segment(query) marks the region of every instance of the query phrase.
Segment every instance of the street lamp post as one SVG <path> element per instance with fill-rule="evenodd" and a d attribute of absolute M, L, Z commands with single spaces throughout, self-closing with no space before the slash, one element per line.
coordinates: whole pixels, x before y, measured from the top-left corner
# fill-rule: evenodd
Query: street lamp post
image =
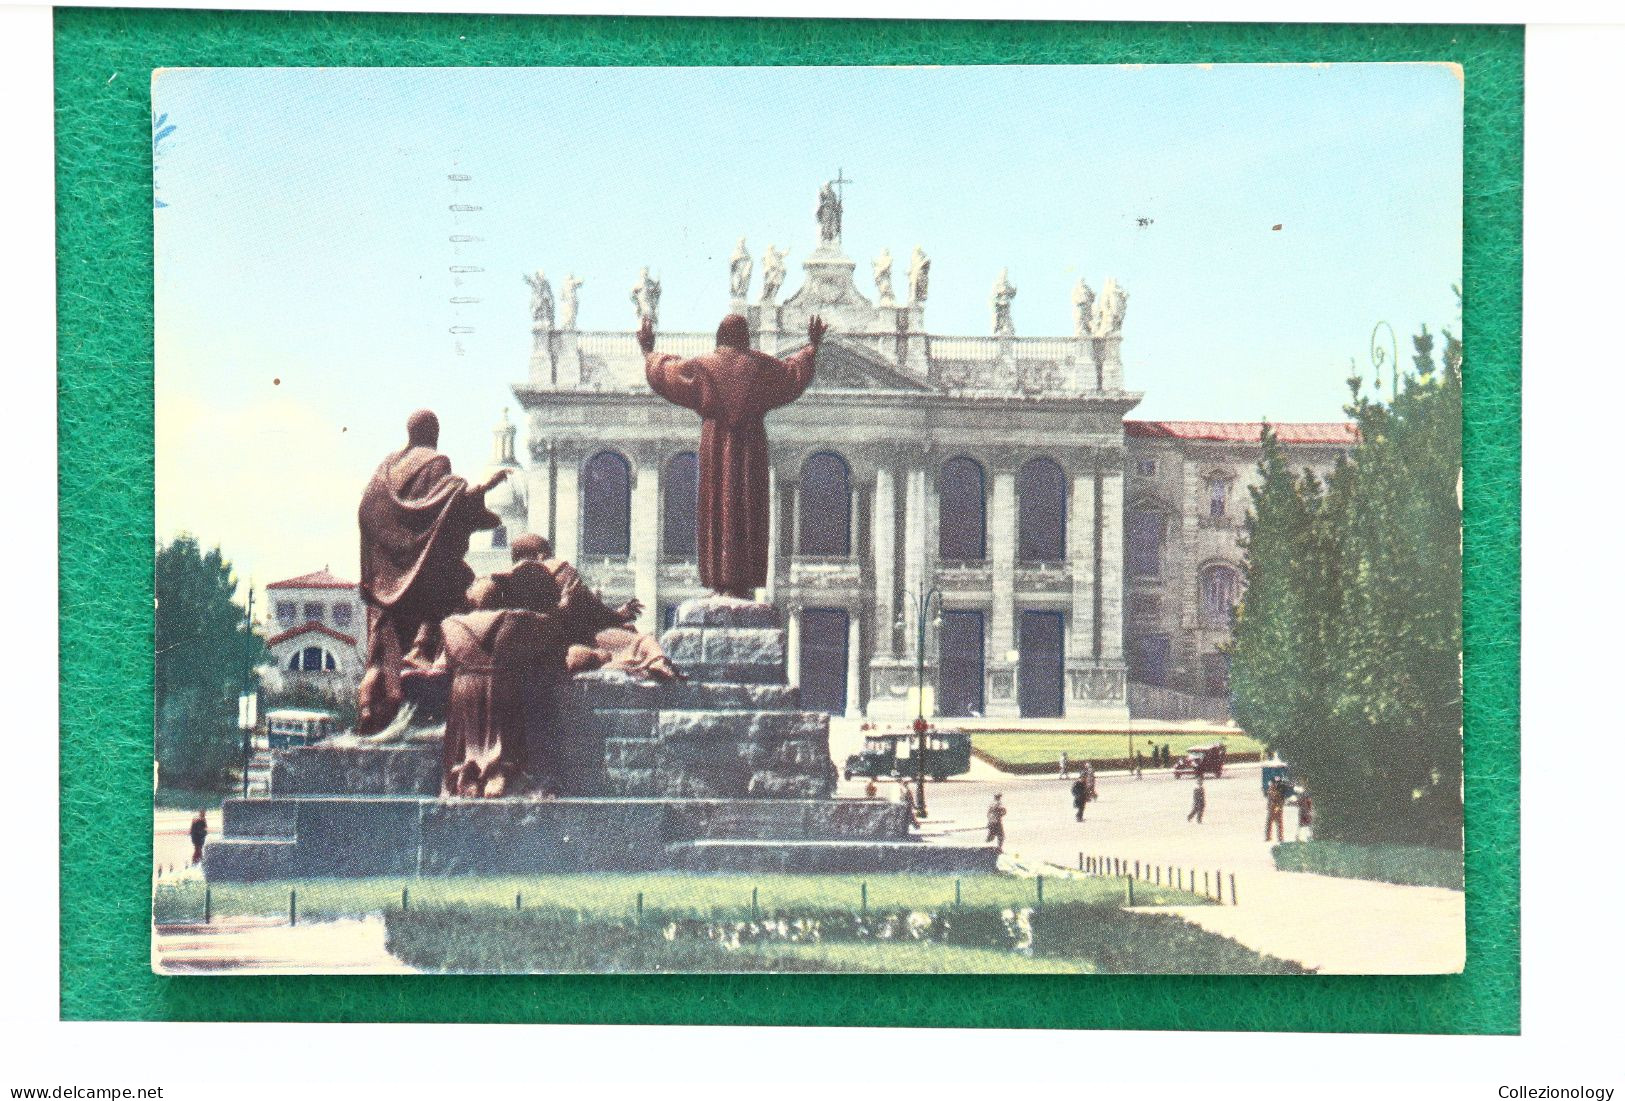
<path fill-rule="evenodd" d="M 1380 386 L 1380 372 L 1386 360 L 1391 360 L 1392 380 L 1391 402 L 1398 399 L 1398 375 L 1399 371 L 1397 337 L 1391 325 L 1384 321 L 1379 321 L 1372 330 L 1370 348 L 1370 355 L 1373 367 L 1378 372 L 1377 379 Z M 1379 335 L 1383 329 L 1387 329 L 1388 345 L 1385 349 L 1379 341 Z"/>
<path fill-rule="evenodd" d="M 913 729 L 919 740 L 916 762 L 917 817 L 927 817 L 925 755 L 929 725 L 924 717 L 924 674 L 928 620 L 934 600 L 940 615 L 941 593 L 934 586 L 921 597 L 905 589 L 904 595 L 915 605 L 917 627 L 916 672 L 917 714 L 913 724 Z"/>

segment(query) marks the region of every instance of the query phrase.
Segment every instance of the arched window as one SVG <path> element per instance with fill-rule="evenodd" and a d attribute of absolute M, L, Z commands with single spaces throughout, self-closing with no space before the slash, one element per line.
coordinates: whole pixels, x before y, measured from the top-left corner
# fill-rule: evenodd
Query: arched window
<path fill-rule="evenodd" d="M 1235 481 L 1228 473 L 1216 471 L 1208 474 L 1204 481 L 1208 516 L 1213 519 L 1222 519 L 1227 516 L 1229 502 Z"/>
<path fill-rule="evenodd" d="M 679 562 L 697 559 L 697 516 L 698 470 L 697 455 L 689 450 L 673 456 L 666 465 L 663 480 L 664 503 L 663 508 L 663 552 L 666 559 Z"/>
<path fill-rule="evenodd" d="M 1163 539 L 1166 521 L 1164 512 L 1152 504 L 1139 504 L 1128 512 L 1126 520 L 1126 548 L 1127 570 L 1130 577 L 1151 578 L 1160 577 Z"/>
<path fill-rule="evenodd" d="M 1223 564 L 1214 564 L 1203 569 L 1200 575 L 1200 609 L 1203 627 L 1212 628 L 1230 628 L 1232 609 L 1240 597 L 1241 581 L 1239 572 L 1233 567 Z"/>
<path fill-rule="evenodd" d="M 335 658 L 330 652 L 319 646 L 309 646 L 291 656 L 287 666 L 290 671 L 307 672 L 337 671 L 337 664 Z"/>
<path fill-rule="evenodd" d="M 1019 520 L 1018 559 L 1024 562 L 1058 562 L 1065 559 L 1065 524 L 1066 492 L 1064 474 L 1057 463 L 1047 458 L 1037 458 L 1023 465 L 1019 472 L 1017 482 Z"/>
<path fill-rule="evenodd" d="M 939 554 L 942 559 L 978 561 L 986 558 L 985 477 L 981 465 L 970 458 L 958 457 L 948 460 L 942 467 L 939 478 Z"/>
<path fill-rule="evenodd" d="M 850 512 L 851 506 L 850 472 L 845 460 L 834 453 L 825 451 L 812 455 L 803 466 L 800 485 L 800 542 L 798 553 L 803 556 L 845 557 L 851 554 Z"/>
<path fill-rule="evenodd" d="M 630 531 L 630 465 L 624 457 L 613 451 L 601 451 L 588 460 L 583 473 L 582 498 L 582 551 L 585 556 L 626 557 L 629 553 Z"/>

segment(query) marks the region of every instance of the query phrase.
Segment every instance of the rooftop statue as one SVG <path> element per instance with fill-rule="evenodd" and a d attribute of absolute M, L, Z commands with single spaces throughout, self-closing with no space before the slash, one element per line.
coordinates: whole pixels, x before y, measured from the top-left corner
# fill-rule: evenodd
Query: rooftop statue
<path fill-rule="evenodd" d="M 638 281 L 633 285 L 630 297 L 640 323 L 645 321 L 658 325 L 658 306 L 661 293 L 661 286 L 658 280 L 651 278 L 648 267 L 642 267 Z"/>
<path fill-rule="evenodd" d="M 1108 278 L 1101 295 L 1095 304 L 1091 327 L 1091 335 L 1097 338 L 1102 338 L 1120 335 L 1126 307 L 1127 296 L 1114 278 Z"/>
<path fill-rule="evenodd" d="M 1095 295 L 1085 279 L 1080 277 L 1073 290 L 1072 299 L 1074 313 L 1075 335 L 1080 338 L 1089 336 L 1095 299 Z"/>
<path fill-rule="evenodd" d="M 888 248 L 882 252 L 873 262 L 873 270 L 879 306 L 896 306 L 892 282 L 892 258 Z"/>
<path fill-rule="evenodd" d="M 647 382 L 654 391 L 673 403 L 695 411 L 702 418 L 698 497 L 698 548 L 700 581 L 715 593 L 747 599 L 766 582 L 769 544 L 768 450 L 764 419 L 768 411 L 798 399 L 813 379 L 816 353 L 828 328 L 816 315 L 809 320 L 807 345 L 783 361 L 750 348 L 749 323 L 739 314 L 729 314 L 718 327 L 716 352 L 691 359 L 656 352 L 653 320 L 644 320 L 637 339 L 645 354 Z"/>
<path fill-rule="evenodd" d="M 994 287 L 992 296 L 993 316 L 993 331 L 995 335 L 1010 336 L 1015 333 L 1011 312 L 1012 303 L 1018 289 L 1008 281 L 1008 269 L 1003 269 Z"/>
<path fill-rule="evenodd" d="M 916 246 L 913 251 L 909 272 L 909 305 L 918 305 L 924 303 L 927 297 L 930 267 L 931 262 L 920 247 Z"/>
<path fill-rule="evenodd" d="M 577 324 L 578 308 L 578 292 L 584 281 L 572 274 L 568 275 L 562 285 L 560 319 L 561 329 L 574 330 Z"/>
<path fill-rule="evenodd" d="M 843 206 L 840 198 L 837 194 L 834 181 L 828 181 L 820 189 L 816 212 L 821 244 L 835 244 L 840 241 Z"/>
<path fill-rule="evenodd" d="M 745 238 L 741 237 L 731 258 L 730 267 L 730 287 L 732 299 L 737 302 L 744 301 L 748 292 L 752 271 L 752 261 L 745 244 Z"/>
<path fill-rule="evenodd" d="M 551 329 L 554 325 L 554 300 L 550 285 L 543 271 L 538 270 L 532 275 L 524 275 L 524 281 L 532 289 L 530 305 L 534 329 Z"/>
<path fill-rule="evenodd" d="M 763 257 L 763 278 L 760 302 L 765 305 L 773 305 L 782 286 L 786 272 L 784 260 L 789 250 L 778 250 L 770 243 Z"/>

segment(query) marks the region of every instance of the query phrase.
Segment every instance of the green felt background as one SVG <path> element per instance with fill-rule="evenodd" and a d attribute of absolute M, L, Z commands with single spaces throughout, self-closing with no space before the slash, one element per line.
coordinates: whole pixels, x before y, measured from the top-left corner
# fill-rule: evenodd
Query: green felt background
<path fill-rule="evenodd" d="M 66 1019 L 392 1020 L 829 1024 L 1507 1033 L 1519 1029 L 1518 862 L 1519 399 L 1523 33 L 1518 27 L 1448 27 L 751 21 L 134 11 L 76 8 L 56 12 L 59 395 L 60 462 L 62 649 L 62 1009 Z M 1467 971 L 1461 976 L 1392 978 L 723 976 L 433 977 L 156 977 L 150 973 L 147 917 L 151 842 L 152 252 L 149 77 L 156 66 L 917 64 L 1240 62 L 1454 60 L 1465 68 L 1466 537 Z"/>

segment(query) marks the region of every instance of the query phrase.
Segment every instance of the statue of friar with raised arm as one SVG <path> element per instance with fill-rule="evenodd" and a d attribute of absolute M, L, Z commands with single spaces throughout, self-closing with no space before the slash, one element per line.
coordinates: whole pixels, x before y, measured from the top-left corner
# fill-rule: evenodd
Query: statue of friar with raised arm
<path fill-rule="evenodd" d="M 464 561 L 472 532 L 497 527 L 501 519 L 485 507 L 484 495 L 511 472 L 502 467 L 483 482 L 472 483 L 453 473 L 450 460 L 438 451 L 439 422 L 433 411 L 417 410 L 407 419 L 407 445 L 385 457 L 366 486 L 358 511 L 360 542 L 360 593 L 369 615 L 366 668 L 359 686 L 357 733 L 373 734 L 390 725 L 403 701 L 400 672 L 410 653 L 413 664 L 425 665 L 439 657 L 441 620 L 461 608 L 475 574 Z"/>
<path fill-rule="evenodd" d="M 768 448 L 763 417 L 771 410 L 796 400 L 813 380 L 816 354 L 828 327 L 816 315 L 808 321 L 808 345 L 783 360 L 751 349 L 748 321 L 741 315 L 731 313 L 720 322 L 715 353 L 689 359 L 655 352 L 655 327 L 645 318 L 637 338 L 646 358 L 646 378 L 651 388 L 671 402 L 697 412 L 702 419 L 698 501 L 698 551 L 701 582 L 716 593 L 747 599 L 766 582 L 769 538 Z"/>

